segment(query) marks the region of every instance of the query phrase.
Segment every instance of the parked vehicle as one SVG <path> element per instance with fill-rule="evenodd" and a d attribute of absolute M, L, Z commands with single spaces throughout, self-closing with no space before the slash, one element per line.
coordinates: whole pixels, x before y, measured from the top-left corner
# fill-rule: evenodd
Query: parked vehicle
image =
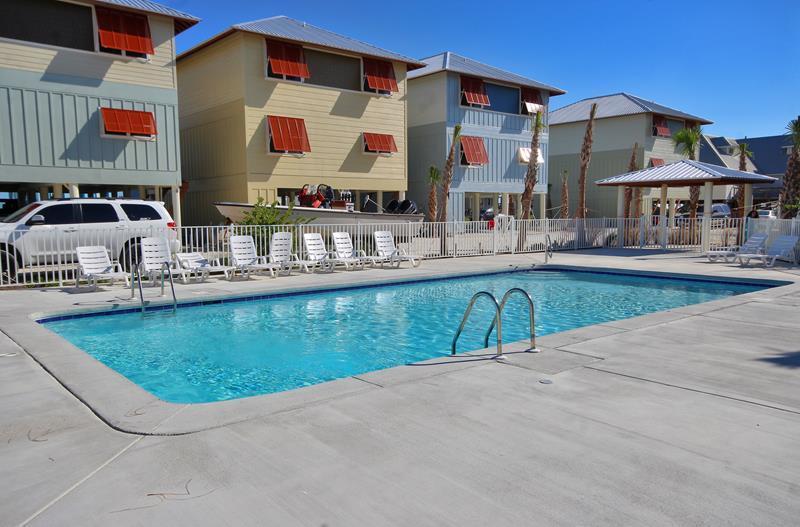
<path fill-rule="evenodd" d="M 732 214 L 731 210 L 728 204 L 722 203 L 716 203 L 712 205 L 712 218 L 730 218 Z M 690 212 L 684 212 L 677 215 L 676 217 L 681 219 L 690 217 Z M 697 218 L 702 218 L 704 213 L 702 207 L 699 207 L 697 213 Z"/>
<path fill-rule="evenodd" d="M 770 209 L 762 209 L 757 211 L 759 216 L 759 219 L 776 219 L 776 214 L 774 210 Z"/>
<path fill-rule="evenodd" d="M 37 201 L 27 205 L 0 221 L 0 268 L 6 280 L 14 281 L 17 273 L 26 268 L 40 266 L 58 266 L 76 261 L 76 247 L 81 246 L 104 246 L 109 252 L 112 259 L 117 259 L 125 270 L 129 269 L 129 263 L 139 261 L 139 244 L 141 238 L 149 236 L 165 236 L 177 243 L 176 225 L 163 203 L 133 199 L 106 199 L 84 198 L 74 199 Z"/>

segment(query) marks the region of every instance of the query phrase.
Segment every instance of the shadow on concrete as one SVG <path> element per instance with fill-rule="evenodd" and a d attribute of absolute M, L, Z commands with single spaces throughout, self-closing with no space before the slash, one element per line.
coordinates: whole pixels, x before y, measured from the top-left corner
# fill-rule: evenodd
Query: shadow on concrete
<path fill-rule="evenodd" d="M 757 358 L 758 361 L 771 363 L 778 366 L 788 368 L 795 369 L 800 368 L 800 351 L 795 351 L 793 352 L 787 352 L 776 356 Z"/>

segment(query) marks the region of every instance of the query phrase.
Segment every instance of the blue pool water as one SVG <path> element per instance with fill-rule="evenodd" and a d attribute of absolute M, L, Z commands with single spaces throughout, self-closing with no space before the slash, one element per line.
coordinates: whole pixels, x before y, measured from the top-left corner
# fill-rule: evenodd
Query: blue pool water
<path fill-rule="evenodd" d="M 169 310 L 146 315 L 133 313 L 45 322 L 48 328 L 163 400 L 179 403 L 210 402 L 276 392 L 449 354 L 451 339 L 472 293 L 485 289 L 499 296 L 512 287 L 521 287 L 535 298 L 537 336 L 760 290 L 761 286 L 578 272 L 531 271 L 489 275 L 277 297 L 252 301 L 185 307 L 173 315 Z M 483 335 L 494 313 L 486 299 L 480 300 L 473 311 L 470 323 L 459 341 L 459 351 L 481 348 Z M 520 296 L 509 301 L 503 316 L 504 343 L 527 338 L 527 310 Z"/>

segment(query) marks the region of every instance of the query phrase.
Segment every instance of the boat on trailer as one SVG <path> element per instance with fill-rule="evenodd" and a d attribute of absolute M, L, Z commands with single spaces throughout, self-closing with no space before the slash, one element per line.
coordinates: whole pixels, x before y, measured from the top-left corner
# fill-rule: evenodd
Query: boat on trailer
<path fill-rule="evenodd" d="M 375 224 L 398 223 L 421 223 L 424 218 L 424 214 L 395 214 L 380 212 L 361 212 L 335 208 L 319 208 L 299 206 L 292 206 L 292 218 L 311 218 L 315 223 L 326 224 Z M 253 204 L 234 202 L 213 202 L 215 206 L 220 213 L 234 223 L 240 223 L 244 218 L 246 213 L 254 208 Z M 288 211 L 290 207 L 283 205 L 277 205 L 276 209 Z"/>

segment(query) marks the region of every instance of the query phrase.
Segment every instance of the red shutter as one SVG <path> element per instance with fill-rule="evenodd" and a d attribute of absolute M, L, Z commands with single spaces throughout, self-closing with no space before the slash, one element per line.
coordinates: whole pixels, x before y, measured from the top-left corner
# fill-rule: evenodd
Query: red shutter
<path fill-rule="evenodd" d="M 157 130 L 153 112 L 104 108 L 100 108 L 103 120 L 104 128 L 107 133 L 121 133 L 148 136 L 153 136 L 157 135 Z"/>
<path fill-rule="evenodd" d="M 489 106 L 490 102 L 482 80 L 477 78 L 471 77 L 461 76 L 461 90 L 465 97 L 468 104 L 475 104 L 483 106 Z"/>
<path fill-rule="evenodd" d="M 654 115 L 653 118 L 654 135 L 661 137 L 671 137 L 671 132 L 664 117 Z"/>
<path fill-rule="evenodd" d="M 536 104 L 542 105 L 542 99 L 539 91 L 531 88 L 522 88 L 521 93 L 521 97 L 523 102 L 528 102 Z"/>
<path fill-rule="evenodd" d="M 485 165 L 489 163 L 488 154 L 485 147 L 483 138 L 472 136 L 460 136 L 462 151 L 469 165 Z"/>
<path fill-rule="evenodd" d="M 363 135 L 367 151 L 374 152 L 379 152 L 394 153 L 398 151 L 393 135 L 387 134 L 381 134 L 364 132 Z"/>
<path fill-rule="evenodd" d="M 394 92 L 398 92 L 399 90 L 395 75 L 393 66 L 391 62 L 365 58 L 363 60 L 364 72 L 367 82 L 368 88 L 376 90 Z"/>
<path fill-rule="evenodd" d="M 310 145 L 307 134 L 305 124 L 303 119 L 278 116 L 268 116 L 268 120 L 270 133 L 274 150 L 281 152 L 291 152 L 295 153 L 311 151 Z"/>
<path fill-rule="evenodd" d="M 99 40 L 101 47 L 146 54 L 154 54 L 153 45 L 147 16 L 104 8 L 96 7 Z"/>
<path fill-rule="evenodd" d="M 270 66 L 273 73 L 277 75 L 284 75 L 293 77 L 310 78 L 309 70 L 304 58 L 303 50 L 301 46 L 271 40 L 267 40 L 267 50 Z"/>
<path fill-rule="evenodd" d="M 665 161 L 663 159 L 659 158 L 652 158 L 650 159 L 651 167 L 656 167 L 663 166 L 665 165 Z"/>

